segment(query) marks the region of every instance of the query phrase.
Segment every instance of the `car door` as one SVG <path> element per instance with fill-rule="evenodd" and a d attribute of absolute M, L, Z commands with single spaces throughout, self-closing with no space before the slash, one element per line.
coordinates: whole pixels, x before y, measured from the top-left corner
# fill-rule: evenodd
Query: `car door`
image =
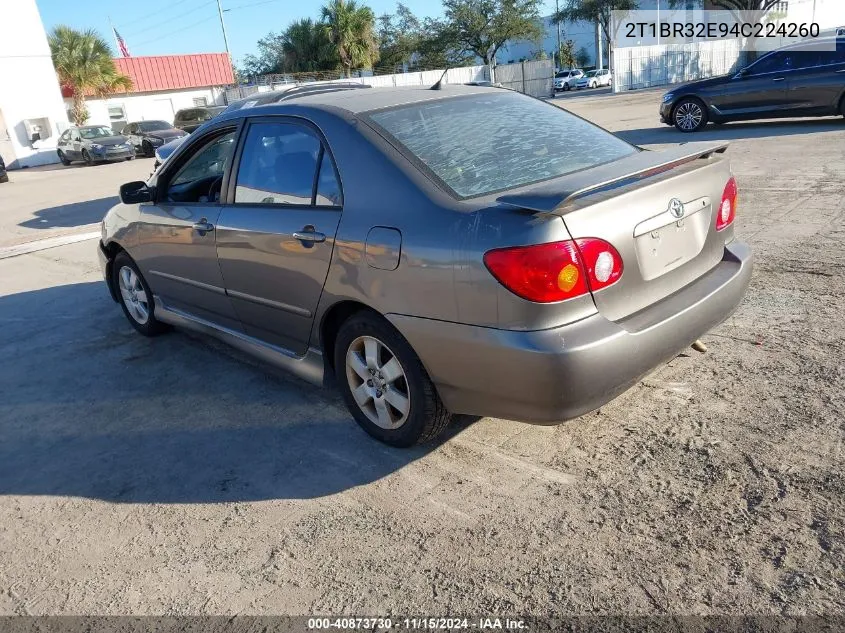
<path fill-rule="evenodd" d="M 792 67 L 792 51 L 775 51 L 762 58 L 736 75 L 732 79 L 721 85 L 712 98 L 712 103 L 723 115 L 735 118 L 763 118 L 767 115 L 778 116 L 787 108 L 787 80 Z"/>
<path fill-rule="evenodd" d="M 228 203 L 223 209 L 217 226 L 217 254 L 227 291 L 247 334 L 300 355 L 306 352 L 312 325 L 331 259 L 335 235 L 341 215 L 342 200 L 338 175 L 328 147 L 317 129 L 299 119 L 276 117 L 252 119 L 243 135 L 228 193 Z"/>
<path fill-rule="evenodd" d="M 226 293 L 216 254 L 215 229 L 222 208 L 221 197 L 234 154 L 237 126 L 230 125 L 211 130 L 194 140 L 172 165 L 168 164 L 155 180 L 155 202 L 141 206 L 141 218 L 138 228 L 138 244 L 132 253 L 155 295 L 168 307 L 237 331 L 242 329 Z"/>
<path fill-rule="evenodd" d="M 841 44 L 838 50 L 802 50 L 795 53 L 795 69 L 788 78 L 787 99 L 790 108 L 797 115 L 831 114 L 836 113 L 841 96 L 845 90 L 845 48 Z"/>
<path fill-rule="evenodd" d="M 73 129 L 71 132 L 71 138 L 69 148 L 69 153 L 72 159 L 76 160 L 80 160 L 82 157 L 83 142 L 78 129 Z"/>
<path fill-rule="evenodd" d="M 140 142 L 137 136 L 138 127 L 138 123 L 131 123 L 125 126 L 121 132 L 121 134 L 127 137 L 128 141 L 133 147 L 137 151 L 139 148 Z"/>

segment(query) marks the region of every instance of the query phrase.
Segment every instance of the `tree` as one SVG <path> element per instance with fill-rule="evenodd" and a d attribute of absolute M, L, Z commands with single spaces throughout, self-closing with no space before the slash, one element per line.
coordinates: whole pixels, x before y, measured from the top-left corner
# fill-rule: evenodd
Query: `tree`
<path fill-rule="evenodd" d="M 372 67 L 378 59 L 379 52 L 375 34 L 375 16 L 368 6 L 359 6 L 355 0 L 330 0 L 329 4 L 322 6 L 321 15 L 324 31 L 328 39 L 334 47 L 341 64 L 349 76 L 353 68 Z"/>
<path fill-rule="evenodd" d="M 88 120 L 88 112 L 85 106 L 85 94 L 91 94 L 101 97 L 121 90 L 125 91 L 133 88 L 131 79 L 117 70 L 113 60 L 113 54 L 107 42 L 93 29 L 81 31 L 62 25 L 54 28 L 48 38 L 52 59 L 60 84 L 70 91 L 73 103 L 72 114 L 74 121 L 77 125 L 82 125 Z"/>
<path fill-rule="evenodd" d="M 444 11 L 451 38 L 459 50 L 473 53 L 489 65 L 495 65 L 496 53 L 510 40 L 535 40 L 542 35 L 539 10 L 542 0 L 444 0 Z"/>
<path fill-rule="evenodd" d="M 582 67 L 587 66 L 590 60 L 590 56 L 588 51 L 585 46 L 581 46 L 575 55 L 575 59 L 577 66 Z"/>
<path fill-rule="evenodd" d="M 379 58 L 380 64 L 394 68 L 410 66 L 416 53 L 418 53 L 422 39 L 425 37 L 422 23 L 411 11 L 408 7 L 400 2 L 397 6 L 397 11 L 395 15 L 385 14 L 378 18 L 379 25 L 377 33 L 379 44 Z"/>
<path fill-rule="evenodd" d="M 339 59 L 337 52 L 330 42 L 326 30 L 319 24 L 308 18 L 304 18 L 290 24 L 282 34 L 280 39 L 284 70 L 291 72 L 310 72 L 337 68 Z"/>
<path fill-rule="evenodd" d="M 611 20 L 613 11 L 629 11 L 638 9 L 638 0 L 564 0 L 564 6 L 552 16 L 552 21 L 567 21 L 572 22 L 583 21 L 599 23 L 605 39 L 608 43 L 608 62 L 611 58 L 613 35 L 611 31 Z"/>
<path fill-rule="evenodd" d="M 576 65 L 575 43 L 572 39 L 568 39 L 561 43 L 561 48 L 559 56 L 560 58 L 560 68 L 572 68 Z"/>

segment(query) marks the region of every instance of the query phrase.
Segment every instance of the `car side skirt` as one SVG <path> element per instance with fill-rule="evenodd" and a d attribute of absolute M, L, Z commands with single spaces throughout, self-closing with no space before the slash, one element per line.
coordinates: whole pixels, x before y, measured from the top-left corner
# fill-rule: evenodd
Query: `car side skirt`
<path fill-rule="evenodd" d="M 302 356 L 297 356 L 282 348 L 264 342 L 240 332 L 223 327 L 206 320 L 165 305 L 159 296 L 154 297 L 156 319 L 173 326 L 212 336 L 245 353 L 278 368 L 291 373 L 314 385 L 323 386 L 326 374 L 322 351 L 312 347 Z"/>

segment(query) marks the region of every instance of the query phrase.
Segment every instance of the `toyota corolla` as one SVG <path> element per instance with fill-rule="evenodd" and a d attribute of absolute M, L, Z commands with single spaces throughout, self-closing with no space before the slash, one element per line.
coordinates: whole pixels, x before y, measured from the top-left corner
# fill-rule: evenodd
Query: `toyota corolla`
<path fill-rule="evenodd" d="M 455 413 L 544 423 L 573 419 L 606 403 L 728 317 L 743 299 L 751 273 L 752 252 L 734 236 L 738 189 L 721 143 L 684 144 L 661 152 L 645 151 L 553 105 L 501 88 L 446 85 L 441 88 L 311 88 L 282 102 L 223 114 L 194 132 L 147 182 L 132 182 L 121 187 L 121 202 L 104 217 L 99 253 L 107 285 L 133 327 L 145 336 L 159 334 L 172 325 L 205 332 L 317 384 L 336 382 L 355 420 L 375 438 L 402 447 L 436 437 Z"/>

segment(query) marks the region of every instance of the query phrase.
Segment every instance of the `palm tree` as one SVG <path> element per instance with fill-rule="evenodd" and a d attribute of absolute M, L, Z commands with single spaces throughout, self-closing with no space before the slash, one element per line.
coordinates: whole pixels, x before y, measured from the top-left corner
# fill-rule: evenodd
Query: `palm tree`
<path fill-rule="evenodd" d="M 292 72 L 302 72 L 322 70 L 331 65 L 332 49 L 322 25 L 316 24 L 311 18 L 304 18 L 290 24 L 282 34 L 281 39 L 285 69 Z"/>
<path fill-rule="evenodd" d="M 71 91 L 73 103 L 72 112 L 75 124 L 82 125 L 88 119 L 88 113 L 85 104 L 85 94 L 100 96 L 132 88 L 132 82 L 130 78 L 118 72 L 113 61 L 112 52 L 107 42 L 93 29 L 79 31 L 67 26 L 56 26 L 48 37 L 53 63 L 61 85 Z"/>
<path fill-rule="evenodd" d="M 368 6 L 359 6 L 355 0 L 330 0 L 329 4 L 322 6 L 321 17 L 328 38 L 335 48 L 347 75 L 351 75 L 352 68 L 371 67 L 378 59 L 378 46 L 375 34 L 375 17 L 373 12 Z"/>

